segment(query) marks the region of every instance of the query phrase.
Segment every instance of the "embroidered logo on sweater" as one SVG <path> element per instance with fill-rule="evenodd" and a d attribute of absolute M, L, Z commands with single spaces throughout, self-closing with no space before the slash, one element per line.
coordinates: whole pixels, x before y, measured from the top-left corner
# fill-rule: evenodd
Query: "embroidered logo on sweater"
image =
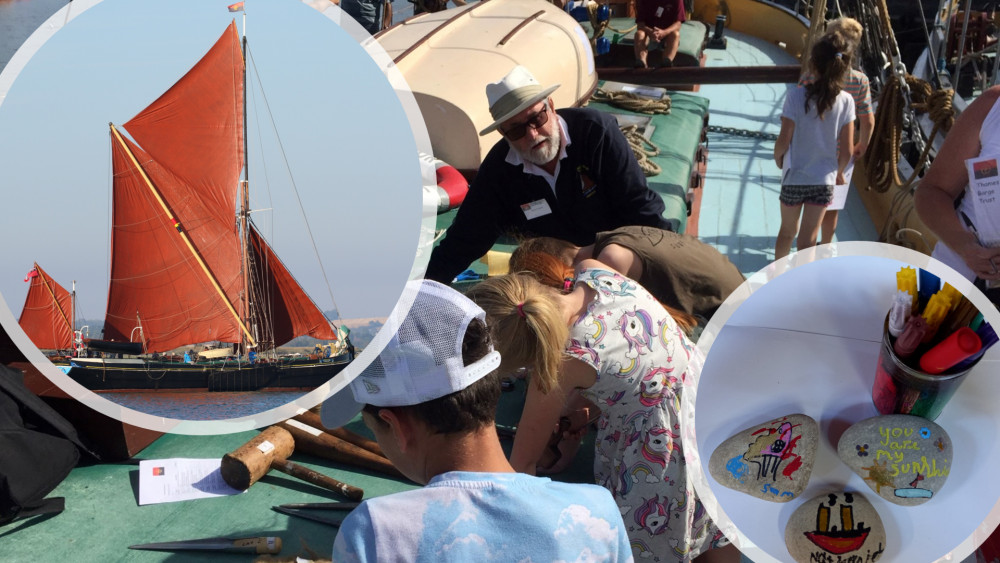
<path fill-rule="evenodd" d="M 576 168 L 581 180 L 581 190 L 583 197 L 588 198 L 596 193 L 596 183 L 588 176 L 589 168 L 585 165 L 581 165 Z"/>

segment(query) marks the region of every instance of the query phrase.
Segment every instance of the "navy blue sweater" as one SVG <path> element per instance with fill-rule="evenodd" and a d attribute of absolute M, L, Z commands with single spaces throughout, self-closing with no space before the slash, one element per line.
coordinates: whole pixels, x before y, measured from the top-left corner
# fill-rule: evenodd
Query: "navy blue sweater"
<path fill-rule="evenodd" d="M 501 235 L 548 236 L 566 240 L 580 246 L 593 244 L 596 233 L 630 225 L 644 225 L 670 229 L 670 223 L 663 218 L 664 206 L 661 196 L 648 188 L 643 174 L 613 115 L 589 109 L 562 109 L 557 112 L 566 122 L 571 143 L 567 147 L 567 157 L 560 161 L 560 168 L 556 183 L 556 196 L 543 177 L 524 173 L 522 165 L 512 165 L 506 162 L 509 146 L 506 140 L 499 141 L 486 156 L 455 219 L 438 247 L 433 250 L 425 277 L 447 284 L 473 261 L 484 255 Z M 552 212 L 529 220 L 520 206 L 543 199 L 547 201 Z"/>

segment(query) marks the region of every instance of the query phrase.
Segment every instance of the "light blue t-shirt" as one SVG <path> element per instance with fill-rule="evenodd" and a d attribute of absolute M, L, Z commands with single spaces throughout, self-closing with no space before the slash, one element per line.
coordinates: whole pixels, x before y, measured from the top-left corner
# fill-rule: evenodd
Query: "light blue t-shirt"
<path fill-rule="evenodd" d="M 838 168 L 837 151 L 839 134 L 845 125 L 855 121 L 855 107 L 853 98 L 844 89 L 839 93 L 832 106 L 820 119 L 816 111 L 815 100 L 810 105 L 809 112 L 805 110 L 805 88 L 801 85 L 788 90 L 781 115 L 795 122 L 791 144 L 785 157 L 786 165 L 781 185 L 834 185 Z"/>
<path fill-rule="evenodd" d="M 334 543 L 333 558 L 334 563 L 369 562 L 471 562 L 504 561 L 525 562 L 588 561 L 629 562 L 633 559 L 623 520 L 611 495 L 606 489 L 595 485 L 554 482 L 546 478 L 517 473 L 448 472 L 435 477 L 423 488 L 366 500 L 343 521 Z"/>

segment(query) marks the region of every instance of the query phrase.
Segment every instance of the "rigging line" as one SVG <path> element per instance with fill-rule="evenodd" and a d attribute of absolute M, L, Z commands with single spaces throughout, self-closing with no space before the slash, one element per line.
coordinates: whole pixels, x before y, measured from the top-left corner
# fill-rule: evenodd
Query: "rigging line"
<path fill-rule="evenodd" d="M 962 28 L 961 37 L 958 47 L 958 55 L 953 78 L 952 83 L 957 86 L 959 82 L 959 77 L 961 73 L 962 64 L 966 47 L 967 32 L 971 13 L 971 0 L 966 0 L 964 12 L 963 24 Z"/>
<path fill-rule="evenodd" d="M 274 333 L 272 301 L 264 298 L 264 289 L 270 294 L 270 288 L 257 288 L 257 282 L 254 282 L 254 288 L 244 288 L 249 293 L 252 289 L 257 293 L 255 302 L 261 310 L 257 314 L 261 317 L 261 324 L 269 332 L 265 336 L 271 344 L 271 350 L 275 340 Z M 269 173 L 267 167 L 267 160 L 262 158 L 260 165 L 263 171 L 265 191 L 267 195 L 269 209 L 274 209 L 274 204 L 269 179 Z M 260 154 L 264 155 L 264 149 L 262 141 L 262 135 L 258 133 L 256 137 Z M 260 118 L 258 114 L 258 106 L 254 104 L 255 123 L 260 123 Z M 275 240 L 273 227 L 270 233 L 272 241 Z M 252 57 L 247 47 L 247 58 Z M 248 92 L 251 96 L 254 91 L 248 88 Z M 251 216 L 250 223 L 254 224 Z"/>
<path fill-rule="evenodd" d="M 928 54 L 930 54 L 932 46 L 928 27 L 921 0 L 917 2 L 920 13 L 920 18 L 923 25 L 927 46 Z M 936 61 L 930 61 L 929 59 L 928 63 L 931 66 L 934 77 L 934 82 L 937 88 L 941 87 L 939 72 L 937 66 Z"/>
<path fill-rule="evenodd" d="M 317 260 L 320 265 L 320 271 L 323 277 L 330 298 L 339 318 L 340 314 L 339 307 L 336 303 L 329 280 L 327 275 L 310 226 L 299 194 L 292 173 L 283 145 L 279 138 L 277 144 L 287 171 L 291 180 L 291 185 L 303 219 L 303 223 L 309 236 L 310 242 Z M 266 95 L 261 86 L 261 94 L 267 114 L 271 119 L 272 129 L 277 137 L 278 135 L 276 126 L 273 120 L 273 115 L 270 110 Z M 251 64 L 253 65 L 256 73 L 256 68 L 254 60 L 250 57 Z M 330 321 L 335 328 L 339 328 L 335 322 Z M 260 76 L 257 72 L 258 80 L 260 82 Z"/>

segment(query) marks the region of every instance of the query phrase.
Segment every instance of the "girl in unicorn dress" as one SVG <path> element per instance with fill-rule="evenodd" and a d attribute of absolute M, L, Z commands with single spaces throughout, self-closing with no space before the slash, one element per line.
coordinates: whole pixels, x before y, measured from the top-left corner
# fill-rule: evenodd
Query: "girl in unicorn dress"
<path fill-rule="evenodd" d="M 728 543 L 704 511 L 688 478 L 680 438 L 680 398 L 684 385 L 699 374 L 703 357 L 660 303 L 638 284 L 594 260 L 584 260 L 564 290 L 546 287 L 533 274 L 521 273 L 483 280 L 467 293 L 484 310 L 502 358 L 501 370 L 508 373 L 523 367 L 531 368 L 527 397 L 509 461 L 516 470 L 534 474 L 554 428 L 569 399 L 576 391 L 601 407 L 596 443 L 594 469 L 596 482 L 611 491 L 622 513 L 636 561 L 739 561 L 739 554 L 732 545 L 720 550 L 710 550 Z"/>

